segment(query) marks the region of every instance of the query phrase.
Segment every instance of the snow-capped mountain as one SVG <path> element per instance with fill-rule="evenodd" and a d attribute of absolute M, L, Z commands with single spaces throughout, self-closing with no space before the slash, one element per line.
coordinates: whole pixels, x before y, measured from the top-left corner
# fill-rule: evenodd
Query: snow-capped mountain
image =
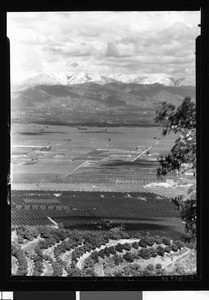
<path fill-rule="evenodd" d="M 13 120 L 17 122 L 47 122 L 55 124 L 59 123 L 70 124 L 128 124 L 149 124 L 153 123 L 154 112 L 158 109 L 160 102 L 164 101 L 178 106 L 185 97 L 195 98 L 195 88 L 191 83 L 188 78 L 174 78 L 163 75 L 144 76 L 137 74 L 110 74 L 88 73 L 66 73 L 58 72 L 56 73 L 44 73 L 28 79 L 18 86 L 13 86 L 11 95 Z"/>
<path fill-rule="evenodd" d="M 157 83 L 166 86 L 171 86 L 175 87 L 184 86 L 194 86 L 195 82 L 193 78 L 190 77 L 188 78 L 183 77 L 179 78 L 175 78 L 162 74 L 147 75 L 135 74 L 111 74 L 89 73 L 83 73 L 85 72 L 78 73 L 68 72 L 70 73 L 58 72 L 51 73 L 42 73 L 35 76 L 26 80 L 20 84 L 18 84 L 18 88 L 32 87 L 39 85 L 66 85 L 64 86 L 72 85 L 76 85 L 86 83 L 96 83 L 100 85 L 117 82 L 121 82 L 127 84 L 133 83 L 138 84 L 153 84 Z"/>

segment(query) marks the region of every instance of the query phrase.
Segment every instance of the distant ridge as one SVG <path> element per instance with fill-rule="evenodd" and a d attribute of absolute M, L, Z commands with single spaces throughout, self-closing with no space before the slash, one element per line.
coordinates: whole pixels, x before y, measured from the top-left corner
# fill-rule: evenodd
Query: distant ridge
<path fill-rule="evenodd" d="M 195 82 L 194 78 L 190 77 L 184 77 L 176 78 L 172 77 L 162 74 L 146 75 L 136 74 L 112 74 L 90 73 L 86 73 L 82 72 L 78 73 L 68 72 L 70 73 L 58 72 L 52 72 L 50 73 L 41 73 L 33 77 L 27 79 L 20 83 L 13 84 L 13 89 L 22 89 L 35 86 L 42 85 L 63 85 L 67 86 L 72 85 L 77 85 L 87 83 L 95 83 L 100 85 L 104 85 L 110 83 L 117 83 L 134 84 L 141 84 L 148 85 L 157 83 L 166 86 L 176 87 L 185 86 L 195 86 Z"/>

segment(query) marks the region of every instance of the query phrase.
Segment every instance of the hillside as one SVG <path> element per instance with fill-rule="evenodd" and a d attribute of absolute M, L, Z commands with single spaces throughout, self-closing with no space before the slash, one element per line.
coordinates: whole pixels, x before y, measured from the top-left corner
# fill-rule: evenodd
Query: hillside
<path fill-rule="evenodd" d="M 150 82 L 160 80 L 152 84 L 142 83 L 138 83 L 140 77 L 124 74 L 113 79 L 110 75 L 106 77 L 98 74 L 90 75 L 82 73 L 79 75 L 64 76 L 40 75 L 26 81 L 18 86 L 14 86 L 12 90 L 12 116 L 14 122 L 41 122 L 70 124 L 75 123 L 96 123 L 109 124 L 113 123 L 136 124 L 136 125 L 152 123 L 153 115 L 161 101 L 166 101 L 174 104 L 179 105 L 185 96 L 195 97 L 195 87 L 191 85 L 180 85 L 185 79 L 176 79 L 164 78 L 164 84 L 158 82 L 162 82 L 162 77 L 158 78 L 154 77 L 150 78 Z M 144 82 L 148 82 L 148 78 L 144 78 Z M 170 85 L 168 85 L 168 79 L 170 80 Z"/>

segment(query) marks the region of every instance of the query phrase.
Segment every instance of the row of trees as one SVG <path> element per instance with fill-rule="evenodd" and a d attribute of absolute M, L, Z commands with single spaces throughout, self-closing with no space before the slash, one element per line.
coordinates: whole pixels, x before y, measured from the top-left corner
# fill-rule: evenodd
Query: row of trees
<path fill-rule="evenodd" d="M 12 245 L 11 253 L 17 260 L 18 267 L 16 275 L 22 276 L 27 275 L 28 271 L 28 265 L 27 260 L 23 252 L 20 247 L 14 247 L 14 245 Z"/>

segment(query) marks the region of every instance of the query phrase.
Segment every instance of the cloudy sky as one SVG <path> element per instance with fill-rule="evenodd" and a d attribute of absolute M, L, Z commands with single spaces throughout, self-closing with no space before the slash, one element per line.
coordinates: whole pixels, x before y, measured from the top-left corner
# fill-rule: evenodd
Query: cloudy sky
<path fill-rule="evenodd" d="M 11 51 L 11 70 L 12 82 L 44 72 L 84 72 L 117 73 L 160 74 L 170 75 L 176 77 L 181 76 L 194 77 L 195 67 L 195 39 L 199 34 L 200 12 L 195 11 L 191 12 L 29 12 L 7 13 L 7 34 L 10 39 Z"/>

